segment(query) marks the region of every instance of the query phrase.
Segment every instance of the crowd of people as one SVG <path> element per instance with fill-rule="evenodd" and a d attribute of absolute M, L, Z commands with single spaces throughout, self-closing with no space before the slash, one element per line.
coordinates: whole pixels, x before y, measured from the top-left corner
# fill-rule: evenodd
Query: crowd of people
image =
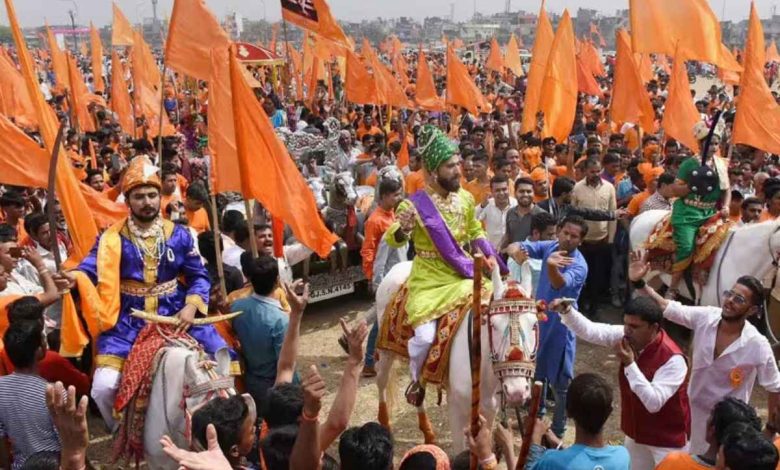
<path fill-rule="evenodd" d="M 607 57 L 600 97 L 580 95 L 571 134 L 564 142 L 542 135 L 546 116 L 539 114 L 531 131 L 521 131 L 527 79 L 486 69 L 482 51 L 467 68 L 492 107 L 490 112 L 404 110 L 347 102 L 338 65 L 301 100 L 257 66 L 246 72 L 262 85 L 255 90 L 268 119 L 288 145 L 297 140 L 338 141 L 336 146 L 290 149 L 303 178 L 330 180 L 335 173 L 351 172 L 359 185 L 376 187 L 373 203 L 367 209 L 358 257 L 372 295 L 395 264 L 412 259 L 405 313 L 414 333 L 408 343 L 411 381 L 405 396 L 410 405 L 422 405 L 426 389 L 421 370 L 437 335 L 437 320 L 468 299 L 473 289 L 471 253 L 484 253 L 488 270 L 497 269 L 548 305 L 548 319 L 540 324 L 535 377 L 546 382 L 542 408 L 552 408 L 551 421 L 536 420 L 525 469 L 775 469 L 780 445 L 780 375 L 770 343 L 752 321 L 763 314 L 769 290 L 762 273 L 745 273 L 723 293 L 721 306 L 692 306 L 681 304 L 684 278 L 702 244 L 701 226 L 728 230 L 777 221 L 780 216 L 780 166 L 777 155 L 731 142 L 736 89 L 716 86 L 693 95 L 702 121 L 695 131 L 705 159 L 664 134 L 660 127 L 670 80 L 660 67 L 646 85 L 656 116 L 654 130 L 611 120 L 609 106 L 615 60 Z M 294 276 L 292 268 L 313 255 L 288 229 L 280 230 L 260 203 L 245 205 L 240 193 L 214 193 L 208 134 L 208 83 L 158 90 L 176 134 L 153 140 L 151 123 L 137 115 L 134 136 L 123 131 L 114 113 L 97 99 L 90 106 L 96 131 L 87 133 L 68 125 L 64 143 L 74 175 L 93 191 L 127 209 L 125 217 L 104 225 L 90 254 L 74 260 L 74 224 L 68 224 L 59 201 L 42 188 L 1 185 L 0 208 L 0 469 L 81 469 L 105 462 L 90 462 L 87 414 L 99 414 L 110 432 L 132 437 L 135 408 L 116 408 L 128 381 L 143 390 L 137 364 L 160 335 L 195 339 L 222 374 L 234 376 L 239 394 L 215 397 L 191 416 L 192 447 L 185 448 L 171 435 L 160 445 L 184 469 L 462 469 L 476 456 L 480 469 L 516 468 L 520 438 L 508 427 L 482 419 L 476 436 L 466 428 L 468 450 L 451 457 L 434 444 L 416 446 L 403 455 L 394 450 L 393 432 L 374 421 L 354 426 L 353 413 L 361 380 L 375 378 L 375 349 L 381 326 L 374 309 L 351 325 L 343 319 L 341 345 L 348 356 L 336 390 L 329 390 L 316 367 L 297 371 L 302 321 L 310 288 Z M 675 246 L 665 264 L 672 283 L 660 294 L 646 280 L 654 250 L 630 251 L 630 222 L 653 210 L 672 211 L 668 226 Z M 617 389 L 601 374 L 575 374 L 577 339 L 613 349 L 619 361 Z M 41 92 L 62 121 L 69 121 L 67 91 L 57 87 L 49 58 L 37 56 Z M 90 92 L 109 98 L 113 90 L 95 91 L 95 75 L 109 79 L 110 63 L 95 72 L 87 56 L 75 54 Z M 607 442 L 605 426 L 619 395 L 621 444 Z M 139 310 L 179 319 L 176 325 L 153 330 L 132 312 Z M 749 403 L 756 381 L 768 394 L 768 418 L 763 422 Z M 445 56 L 431 51 L 429 64 L 439 91 L 445 86 Z M 67 350 L 79 330 L 98 333 L 77 358 Z M 401 52 L 411 73 L 399 79 L 413 95 L 417 51 Z M 666 330 L 671 322 L 694 332 L 690 345 L 679 345 Z M 606 308 L 623 309 L 623 325 L 604 324 Z M 199 324 L 197 319 L 240 312 L 239 316 L 217 325 Z M 397 165 L 402 179 L 389 178 L 380 170 Z M 330 391 L 336 395 L 322 420 L 323 399 Z M 18 61 L 14 49 L 8 48 L 0 60 Z M 566 425 L 575 427 L 574 441 L 565 438 Z M 709 180 L 700 180 L 701 166 L 709 168 Z"/>

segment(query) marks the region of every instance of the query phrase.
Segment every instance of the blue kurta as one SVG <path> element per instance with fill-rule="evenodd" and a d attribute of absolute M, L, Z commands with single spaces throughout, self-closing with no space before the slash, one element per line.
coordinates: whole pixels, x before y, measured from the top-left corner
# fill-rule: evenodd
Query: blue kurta
<path fill-rule="evenodd" d="M 101 334 L 97 342 L 97 366 L 121 369 L 141 329 L 146 325 L 146 321 L 130 316 L 131 308 L 146 311 L 152 309 L 162 316 L 175 316 L 185 305 L 187 298 L 202 310 L 209 302 L 210 283 L 208 274 L 195 247 L 191 234 L 185 227 L 164 221 L 165 247 L 156 270 L 156 279 L 150 280 L 150 273 L 145 273 L 146 263 L 142 254 L 128 237 L 128 230 L 126 226 L 120 231 L 122 249 L 120 268 L 120 279 L 123 284 L 129 281 L 135 284 L 157 285 L 178 279 L 174 292 L 153 298 L 122 293 L 119 316 L 116 324 L 110 329 Z M 212 356 L 219 350 L 228 347 L 213 325 L 191 326 L 188 333 L 200 343 L 206 352 Z M 77 269 L 87 274 L 93 283 L 97 285 L 97 254 L 100 238 L 96 244 Z"/>
<path fill-rule="evenodd" d="M 547 321 L 540 322 L 540 342 L 537 355 L 536 375 L 537 379 L 547 379 L 553 384 L 562 384 L 573 378 L 573 370 L 577 336 L 562 324 L 558 312 L 547 311 Z M 579 250 L 575 250 L 570 256 L 575 259 L 571 265 L 559 269 L 565 281 L 564 287 L 556 289 L 551 285 L 548 274 L 547 258 L 551 254 L 559 250 L 558 241 L 545 241 L 533 242 L 527 241 L 520 244 L 528 253 L 530 258 L 542 260 L 542 267 L 535 299 L 549 302 L 562 297 L 577 299 L 587 277 L 588 267 L 586 262 Z"/>

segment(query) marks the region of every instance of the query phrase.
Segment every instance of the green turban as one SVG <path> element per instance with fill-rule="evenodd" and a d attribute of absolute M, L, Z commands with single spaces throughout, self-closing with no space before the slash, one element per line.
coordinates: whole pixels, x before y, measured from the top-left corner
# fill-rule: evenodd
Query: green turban
<path fill-rule="evenodd" d="M 429 172 L 433 172 L 437 170 L 439 166 L 451 158 L 457 151 L 457 149 L 447 136 L 438 128 L 433 125 L 426 125 L 421 128 L 418 137 L 418 147 L 425 169 Z"/>

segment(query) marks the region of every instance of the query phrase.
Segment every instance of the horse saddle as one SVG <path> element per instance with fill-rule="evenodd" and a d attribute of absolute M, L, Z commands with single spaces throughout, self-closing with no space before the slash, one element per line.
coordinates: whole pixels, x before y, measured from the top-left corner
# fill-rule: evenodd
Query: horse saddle
<path fill-rule="evenodd" d="M 716 255 L 720 247 L 725 240 L 733 224 L 730 220 L 724 221 L 718 212 L 699 227 L 696 237 L 694 251 L 691 263 L 694 281 L 701 285 L 706 284 L 710 270 L 714 263 Z M 673 231 L 670 212 L 657 223 L 647 240 L 645 247 L 652 269 L 671 274 L 674 261 L 676 246 L 673 237 Z"/>
<path fill-rule="evenodd" d="M 454 337 L 464 319 L 468 317 L 471 305 L 468 303 L 446 313 L 437 321 L 437 332 L 422 371 L 422 380 L 426 383 L 432 383 L 440 387 L 446 385 L 448 379 L 450 352 Z M 376 347 L 381 350 L 390 351 L 408 359 L 407 342 L 415 335 L 412 327 L 406 322 L 407 316 L 405 307 L 409 292 L 407 283 L 404 283 L 388 305 L 382 318 Z"/>

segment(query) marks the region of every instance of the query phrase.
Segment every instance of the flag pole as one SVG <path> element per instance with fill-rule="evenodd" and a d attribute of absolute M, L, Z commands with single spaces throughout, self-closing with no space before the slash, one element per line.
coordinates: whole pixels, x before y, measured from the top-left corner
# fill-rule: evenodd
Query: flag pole
<path fill-rule="evenodd" d="M 211 211 L 214 229 L 213 228 L 217 269 L 220 295 L 221 294 L 223 299 L 227 299 L 227 296 L 223 265 L 221 247 L 221 232 L 217 208 L 215 193 L 212 191 L 210 195 L 210 199 Z"/>
<path fill-rule="evenodd" d="M 161 163 L 162 160 L 163 136 L 162 134 L 163 128 L 163 113 L 165 112 L 164 105 L 164 101 L 165 97 L 164 92 L 165 79 L 167 72 L 167 66 L 164 61 L 161 77 L 160 87 L 159 91 L 161 95 L 160 102 L 160 106 L 158 118 L 159 119 L 158 134 L 158 154 Z"/>
<path fill-rule="evenodd" d="M 282 18 L 283 29 L 283 33 L 285 45 L 285 77 L 288 83 L 283 86 L 285 96 L 291 93 L 291 84 L 292 74 L 290 70 L 290 62 L 289 51 L 290 45 L 288 40 L 287 29 L 287 24 L 286 19 Z M 283 83 L 285 81 L 283 78 Z"/>

